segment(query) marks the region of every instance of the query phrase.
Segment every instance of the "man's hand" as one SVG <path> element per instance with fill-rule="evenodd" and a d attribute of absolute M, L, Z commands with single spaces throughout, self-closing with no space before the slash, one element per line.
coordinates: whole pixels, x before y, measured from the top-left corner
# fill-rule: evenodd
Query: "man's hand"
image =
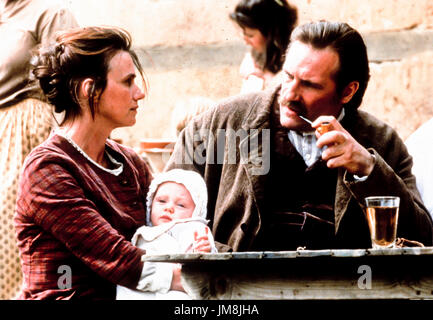
<path fill-rule="evenodd" d="M 334 168 L 343 167 L 350 173 L 361 177 L 364 176 L 368 176 L 373 170 L 375 162 L 373 155 L 365 148 L 356 141 L 341 125 L 333 116 L 320 116 L 313 122 L 312 127 L 316 129 L 317 143 L 317 147 L 322 148 L 327 145 L 327 149 L 322 152 L 322 158 L 327 164 L 328 168 Z M 320 134 L 318 129 L 324 121 L 329 123 L 329 131 Z"/>

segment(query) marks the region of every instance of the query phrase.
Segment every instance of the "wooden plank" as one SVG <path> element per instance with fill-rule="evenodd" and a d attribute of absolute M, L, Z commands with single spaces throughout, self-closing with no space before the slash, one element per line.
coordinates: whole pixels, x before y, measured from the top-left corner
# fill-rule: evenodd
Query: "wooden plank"
<path fill-rule="evenodd" d="M 346 259 L 328 257 L 320 259 L 263 260 L 260 264 L 257 260 L 222 261 L 218 263 L 198 264 L 184 264 L 182 270 L 183 283 L 186 291 L 195 299 L 344 299 L 433 299 L 433 277 L 431 269 L 432 259 L 413 260 L 409 263 L 402 263 L 401 257 L 369 257 Z M 366 270 L 370 270 L 371 282 L 364 281 L 366 274 Z"/>
<path fill-rule="evenodd" d="M 408 248 L 378 249 L 337 249 L 315 250 L 281 251 L 247 252 L 215 253 L 214 254 L 206 253 L 194 253 L 168 254 L 149 255 L 143 256 L 142 261 L 148 261 L 190 263 L 206 261 L 210 262 L 224 260 L 258 260 L 262 259 L 266 260 L 275 259 L 310 258 L 317 257 L 344 257 L 351 258 L 365 256 L 406 256 L 433 255 L 433 247 L 416 247 Z"/>
<path fill-rule="evenodd" d="M 273 252 L 247 252 L 208 254 L 183 254 L 144 256 L 144 261 L 161 261 L 182 263 L 182 282 L 189 295 L 194 299 L 345 299 L 433 299 L 433 246 L 424 248 L 405 248 L 378 250 L 369 249 L 347 250 L 308 250 Z"/>

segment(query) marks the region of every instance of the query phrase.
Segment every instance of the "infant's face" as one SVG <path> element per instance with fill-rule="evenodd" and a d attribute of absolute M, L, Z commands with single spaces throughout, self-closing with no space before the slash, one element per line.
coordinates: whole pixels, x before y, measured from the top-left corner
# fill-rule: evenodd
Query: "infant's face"
<path fill-rule="evenodd" d="M 158 187 L 153 200 L 151 210 L 151 221 L 154 226 L 169 222 L 176 219 L 182 219 L 191 217 L 195 208 L 195 204 L 188 190 L 181 184 L 173 182 L 165 182 Z"/>

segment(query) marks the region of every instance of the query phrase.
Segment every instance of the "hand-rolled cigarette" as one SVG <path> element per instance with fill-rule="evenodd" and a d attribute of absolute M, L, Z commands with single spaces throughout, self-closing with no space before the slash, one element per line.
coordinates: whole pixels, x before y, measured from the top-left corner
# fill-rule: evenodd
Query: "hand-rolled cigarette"
<path fill-rule="evenodd" d="M 331 131 L 331 123 L 329 122 L 324 122 L 322 123 L 321 123 L 320 127 L 317 128 L 317 130 L 319 133 L 321 135 L 329 131 Z"/>

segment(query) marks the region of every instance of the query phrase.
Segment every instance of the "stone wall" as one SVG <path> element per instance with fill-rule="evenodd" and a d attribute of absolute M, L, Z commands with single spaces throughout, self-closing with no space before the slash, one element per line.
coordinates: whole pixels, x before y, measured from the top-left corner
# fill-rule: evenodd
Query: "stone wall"
<path fill-rule="evenodd" d="M 117 129 L 112 136 L 123 139 L 125 144 L 136 146 L 141 138 L 174 137 L 170 125 L 170 115 L 176 104 L 194 96 L 204 96 L 216 100 L 239 93 L 241 81 L 237 70 L 246 48 L 235 25 L 227 18 L 238 0 L 105 0 L 69 0 L 70 5 L 81 25 L 105 24 L 123 27 L 131 32 L 150 84 L 149 95 L 142 103 L 135 127 Z M 432 87 L 433 72 L 433 0 L 291 0 L 299 9 L 300 23 L 320 19 L 346 21 L 362 33 L 367 43 L 371 65 L 371 80 L 361 107 L 389 123 L 398 130 L 403 139 L 433 115 L 433 93 Z"/>

